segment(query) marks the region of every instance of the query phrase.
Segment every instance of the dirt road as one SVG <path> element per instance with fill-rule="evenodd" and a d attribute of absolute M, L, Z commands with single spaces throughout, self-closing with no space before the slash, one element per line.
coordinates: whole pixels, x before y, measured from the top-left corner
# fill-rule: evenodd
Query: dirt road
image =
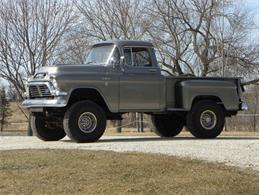
<path fill-rule="evenodd" d="M 258 168 L 258 137 L 235 137 L 223 136 L 213 140 L 201 140 L 190 137 L 178 137 L 170 139 L 164 139 L 153 136 L 103 136 L 97 143 L 84 143 L 80 144 L 71 142 L 67 137 L 62 140 L 57 142 L 43 142 L 35 137 L 17 136 L 0 136 L 0 150 L 27 149 L 75 149 L 98 150 L 109 150 L 119 152 L 133 152 L 156 153 L 177 156 L 194 159 L 199 159 L 208 161 L 221 162 L 233 166 L 237 166 L 243 168 L 251 168 L 257 170 Z"/>

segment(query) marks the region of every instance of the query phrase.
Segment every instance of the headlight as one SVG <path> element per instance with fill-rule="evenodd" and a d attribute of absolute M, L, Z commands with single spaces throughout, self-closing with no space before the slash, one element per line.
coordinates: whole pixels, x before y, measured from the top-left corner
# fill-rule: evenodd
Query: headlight
<path fill-rule="evenodd" d="M 37 73 L 34 77 L 34 79 L 44 79 L 47 74 L 48 73 Z"/>
<path fill-rule="evenodd" d="M 48 78 L 51 80 L 56 78 L 56 75 L 54 74 L 50 74 L 49 73 Z"/>
<path fill-rule="evenodd" d="M 22 95 L 24 99 L 27 99 L 29 96 L 28 92 L 24 92 Z"/>
<path fill-rule="evenodd" d="M 56 79 L 56 75 L 52 74 L 48 74 L 47 77 L 48 80 L 50 80 L 56 90 L 58 87 Z"/>

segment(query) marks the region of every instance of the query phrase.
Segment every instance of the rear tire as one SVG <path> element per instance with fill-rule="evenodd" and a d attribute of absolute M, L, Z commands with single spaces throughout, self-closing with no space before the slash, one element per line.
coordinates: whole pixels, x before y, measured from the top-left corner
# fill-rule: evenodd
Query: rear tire
<path fill-rule="evenodd" d="M 187 115 L 187 128 L 191 133 L 193 135 L 197 138 L 215 138 L 222 132 L 225 122 L 225 114 L 223 109 L 220 105 L 216 104 L 216 102 L 208 100 L 201 100 L 203 101 L 196 102 L 189 113 Z"/>
<path fill-rule="evenodd" d="M 70 137 L 73 141 L 81 143 L 82 142 L 94 142 L 98 140 L 103 134 L 106 128 L 106 117 L 105 113 L 101 107 L 93 102 L 89 101 L 84 101 L 73 104 L 67 111 L 66 111 L 63 122 L 64 129 L 68 137 Z"/>
<path fill-rule="evenodd" d="M 37 136 L 40 139 L 44 141 L 57 141 L 65 137 L 66 135 L 63 129 L 58 127 L 54 129 L 53 128 L 49 128 L 46 126 L 46 122 L 43 116 L 39 116 L 32 114 L 30 116 L 30 125 L 32 129 L 33 135 Z"/>
<path fill-rule="evenodd" d="M 175 115 L 156 115 L 152 116 L 152 121 L 155 127 L 155 133 L 160 136 L 163 137 L 173 137 L 177 135 L 182 131 L 184 124 L 183 118 L 179 116 Z"/>

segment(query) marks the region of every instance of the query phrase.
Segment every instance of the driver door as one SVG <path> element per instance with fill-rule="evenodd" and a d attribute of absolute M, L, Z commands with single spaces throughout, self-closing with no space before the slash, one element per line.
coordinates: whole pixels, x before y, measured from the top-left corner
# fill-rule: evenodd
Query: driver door
<path fill-rule="evenodd" d="M 119 105 L 120 111 L 139 111 L 137 110 L 143 111 L 156 110 L 160 109 L 160 99 L 161 95 L 160 90 L 162 82 L 162 77 L 159 69 L 156 65 L 152 63 L 151 52 L 151 48 L 147 47 L 126 47 L 123 49 L 124 53 L 124 58 L 125 60 L 122 74 L 120 77 L 120 101 Z"/>

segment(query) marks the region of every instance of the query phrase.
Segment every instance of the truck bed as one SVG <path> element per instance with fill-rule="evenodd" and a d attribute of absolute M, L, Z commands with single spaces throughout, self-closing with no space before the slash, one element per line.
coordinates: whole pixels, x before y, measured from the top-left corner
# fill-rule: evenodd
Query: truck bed
<path fill-rule="evenodd" d="M 241 93 L 243 89 L 241 87 L 241 78 L 237 77 L 200 77 L 180 76 L 175 76 L 177 77 L 170 76 L 166 76 L 166 107 L 169 108 L 181 108 L 181 105 L 179 100 L 183 98 L 183 97 L 180 96 L 181 92 L 180 91 L 180 87 L 179 83 L 186 80 L 201 80 L 210 81 L 208 80 L 215 81 L 227 81 L 232 83 L 239 87 L 238 88 L 238 93 Z"/>

